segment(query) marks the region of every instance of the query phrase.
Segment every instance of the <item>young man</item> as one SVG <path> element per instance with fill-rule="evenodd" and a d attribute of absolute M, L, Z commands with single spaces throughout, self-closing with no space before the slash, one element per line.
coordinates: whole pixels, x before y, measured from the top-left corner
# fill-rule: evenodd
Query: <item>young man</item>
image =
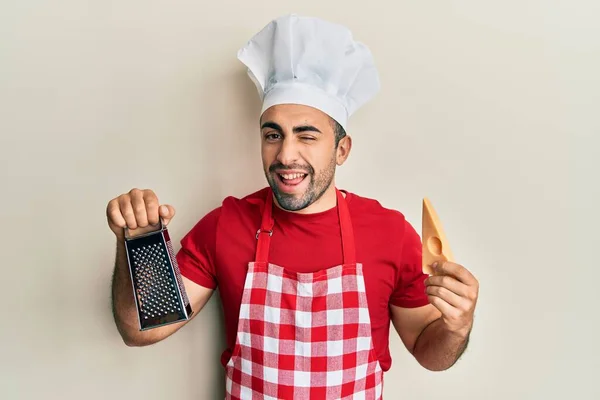
<path fill-rule="evenodd" d="M 430 277 L 421 270 L 421 241 L 416 231 L 400 212 L 383 208 L 378 202 L 335 187 L 335 171 L 349 156 L 353 140 L 345 133 L 348 117 L 379 90 L 378 75 L 367 47 L 353 40 L 347 28 L 316 19 L 291 15 L 274 20 L 250 40 L 238 54 L 258 88 L 263 104 L 260 120 L 260 133 L 263 167 L 269 186 L 241 199 L 230 197 L 199 221 L 182 240 L 177 260 L 192 307 L 196 316 L 218 286 L 225 315 L 226 346 L 221 359 L 226 372 L 226 398 L 244 399 L 257 398 L 341 398 L 359 396 L 369 399 L 381 399 L 383 374 L 392 365 L 388 345 L 390 321 L 408 350 L 428 370 L 443 370 L 452 366 L 465 349 L 473 323 L 473 315 L 478 294 L 478 282 L 462 265 L 447 262 L 437 267 L 435 275 Z M 113 286 L 115 322 L 127 346 L 144 346 L 160 341 L 180 329 L 185 323 L 176 323 L 140 333 L 123 244 L 123 228 L 148 231 L 162 219 L 167 225 L 176 213 L 172 205 L 161 205 L 153 191 L 134 189 L 110 201 L 107 208 L 108 224 L 119 239 Z"/>

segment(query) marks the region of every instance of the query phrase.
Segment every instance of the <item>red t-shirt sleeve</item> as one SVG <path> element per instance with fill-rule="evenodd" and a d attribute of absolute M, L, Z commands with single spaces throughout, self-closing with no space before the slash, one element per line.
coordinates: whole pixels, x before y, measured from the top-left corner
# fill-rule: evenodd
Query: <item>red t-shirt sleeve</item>
<path fill-rule="evenodd" d="M 220 206 L 204 216 L 181 240 L 181 247 L 176 256 L 177 261 L 181 274 L 192 281 L 206 288 L 215 289 L 217 285 L 215 262 L 217 228 L 221 210 Z"/>
<path fill-rule="evenodd" d="M 422 243 L 418 234 L 412 225 L 407 221 L 405 221 L 405 229 L 399 264 L 399 277 L 394 291 L 390 299 L 390 303 L 397 306 L 407 308 L 419 307 L 429 304 L 429 300 L 425 291 L 424 279 L 429 275 L 422 272 Z"/>

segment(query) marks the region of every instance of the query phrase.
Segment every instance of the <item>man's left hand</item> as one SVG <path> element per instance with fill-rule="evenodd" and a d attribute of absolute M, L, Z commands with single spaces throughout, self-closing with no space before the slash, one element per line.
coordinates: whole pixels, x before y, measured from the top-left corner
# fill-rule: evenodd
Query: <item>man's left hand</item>
<path fill-rule="evenodd" d="M 448 330 L 463 336 L 467 336 L 470 332 L 473 324 L 474 312 L 478 298 L 479 286 L 478 280 L 463 266 L 453 262 L 446 261 L 434 264 L 434 275 L 429 277 L 425 280 L 426 290 L 430 303 L 436 307 L 442 314 L 442 319 Z"/>

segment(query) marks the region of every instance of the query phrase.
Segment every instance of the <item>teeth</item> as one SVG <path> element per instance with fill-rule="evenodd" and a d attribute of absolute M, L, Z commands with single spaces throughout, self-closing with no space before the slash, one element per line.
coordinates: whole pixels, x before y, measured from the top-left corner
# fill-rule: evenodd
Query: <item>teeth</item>
<path fill-rule="evenodd" d="M 300 177 L 304 177 L 305 174 L 280 174 L 284 179 L 289 180 L 300 178 Z"/>

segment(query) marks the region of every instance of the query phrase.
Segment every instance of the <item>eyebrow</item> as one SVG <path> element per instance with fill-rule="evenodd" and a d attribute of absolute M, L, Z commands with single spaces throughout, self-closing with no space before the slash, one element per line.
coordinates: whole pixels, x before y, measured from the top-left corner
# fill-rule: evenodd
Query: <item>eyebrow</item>
<path fill-rule="evenodd" d="M 322 133 L 321 131 L 314 126 L 310 125 L 303 125 L 299 126 L 295 126 L 292 131 L 295 133 L 300 133 L 309 131 L 313 132 Z M 283 130 L 279 124 L 272 122 L 265 122 L 261 127 L 261 129 L 270 128 L 276 130 L 281 133 Z"/>

